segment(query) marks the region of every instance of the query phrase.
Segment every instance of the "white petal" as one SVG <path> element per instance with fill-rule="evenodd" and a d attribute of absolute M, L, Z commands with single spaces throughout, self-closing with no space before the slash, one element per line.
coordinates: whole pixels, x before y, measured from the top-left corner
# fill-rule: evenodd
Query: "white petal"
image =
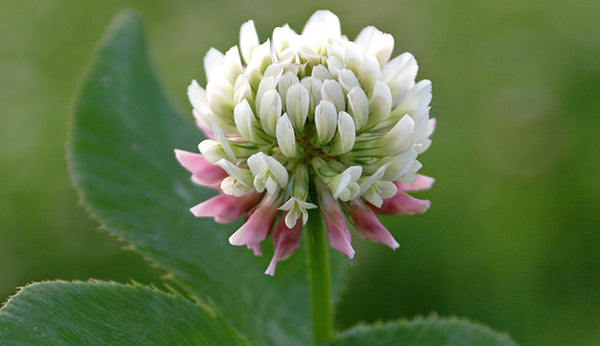
<path fill-rule="evenodd" d="M 257 87 L 261 80 L 261 75 L 270 64 L 272 64 L 273 60 L 271 53 L 270 39 L 266 41 L 266 42 L 254 48 L 251 60 L 249 61 L 245 70 L 245 74 L 247 75 L 249 81 L 253 88 Z"/>
<path fill-rule="evenodd" d="M 235 165 L 231 162 L 225 159 L 220 159 L 216 164 L 229 174 L 229 176 L 234 178 L 247 187 L 250 187 L 252 184 L 252 176 L 250 171 L 246 168 L 241 168 Z"/>
<path fill-rule="evenodd" d="M 288 90 L 286 98 L 286 107 L 287 113 L 290 117 L 293 123 L 295 128 L 299 130 L 303 128 L 308 114 L 310 102 L 310 96 L 307 90 L 303 85 L 298 83 L 291 86 Z"/>
<path fill-rule="evenodd" d="M 285 26 L 275 28 L 273 31 L 273 53 L 281 59 L 285 54 L 282 54 L 284 51 L 290 48 L 295 49 L 297 45 L 298 37 L 297 33 L 293 30 L 286 24 Z"/>
<path fill-rule="evenodd" d="M 259 153 L 254 154 L 249 157 L 248 156 L 247 162 L 248 166 L 251 171 L 251 172 L 255 177 L 259 177 L 263 175 L 266 170 L 268 170 L 268 166 L 267 166 L 265 158 L 266 156 L 267 155 L 262 152 L 257 152 Z"/>
<path fill-rule="evenodd" d="M 359 79 L 363 88 L 368 96 L 370 96 L 372 92 L 376 82 L 381 79 L 381 72 L 379 62 L 372 56 L 367 55 L 364 58 L 360 67 Z"/>
<path fill-rule="evenodd" d="M 331 102 L 335 105 L 338 112 L 345 110 L 345 98 L 341 87 L 337 81 L 331 80 L 326 80 L 323 84 L 321 91 L 322 100 L 326 100 Z"/>
<path fill-rule="evenodd" d="M 381 196 L 373 189 L 368 189 L 364 194 L 360 195 L 362 198 L 376 207 L 381 207 L 383 203 L 383 200 Z"/>
<path fill-rule="evenodd" d="M 206 92 L 202 87 L 200 87 L 196 80 L 192 80 L 191 84 L 188 86 L 187 93 L 188 97 L 193 108 L 201 108 L 208 107 Z"/>
<path fill-rule="evenodd" d="M 338 122 L 338 130 L 334 140 L 333 151 L 334 154 L 339 155 L 345 153 L 349 151 L 353 148 L 355 141 L 356 137 L 356 133 L 354 121 L 351 116 L 347 113 L 343 111 L 339 113 Z"/>
<path fill-rule="evenodd" d="M 295 138 L 294 130 L 292 124 L 286 113 L 277 121 L 276 132 L 276 136 L 279 147 L 284 155 L 288 157 L 292 157 L 296 155 Z"/>
<path fill-rule="evenodd" d="M 245 139 L 249 141 L 255 141 L 256 139 L 253 126 L 253 120 L 255 117 L 249 104 L 245 98 L 241 103 L 237 104 L 234 110 L 234 118 L 236 126 L 241 136 Z"/>
<path fill-rule="evenodd" d="M 210 48 L 206 55 L 204 59 L 204 67 L 207 79 L 208 83 L 209 82 L 222 78 L 222 73 L 224 60 L 225 56 L 219 51 L 213 48 Z"/>
<path fill-rule="evenodd" d="M 302 78 L 301 84 L 305 87 L 309 94 L 310 98 L 309 107 L 309 111 L 308 116 L 310 117 L 314 114 L 316 106 L 321 100 L 321 89 L 323 84 L 320 80 L 313 76 L 309 77 Z"/>
<path fill-rule="evenodd" d="M 276 133 L 276 126 L 277 122 L 281 115 L 282 109 L 282 104 L 281 99 L 279 95 L 276 90 L 269 90 L 263 95 L 262 100 L 260 105 L 259 114 L 260 122 L 263 128 L 266 133 L 274 136 Z"/>
<path fill-rule="evenodd" d="M 389 86 L 392 92 L 393 104 L 394 107 L 405 102 L 407 95 L 415 83 L 414 81 L 418 70 L 418 66 L 414 57 L 409 53 L 404 53 L 390 61 L 385 65 L 382 71 L 382 78 Z"/>
<path fill-rule="evenodd" d="M 268 91 L 273 90 L 277 87 L 278 79 L 275 78 L 275 77 L 270 76 L 262 78 L 258 87 L 255 99 L 255 104 L 256 110 L 260 110 L 261 105 L 264 94 Z"/>
<path fill-rule="evenodd" d="M 352 71 L 348 69 L 344 69 L 339 72 L 338 76 L 338 80 L 345 92 L 349 92 L 352 88 L 361 86 L 360 85 L 358 79 Z"/>
<path fill-rule="evenodd" d="M 329 79 L 333 78 L 327 68 L 323 65 L 316 65 L 312 70 L 312 76 L 322 81 Z"/>
<path fill-rule="evenodd" d="M 247 76 L 243 74 L 239 74 L 234 84 L 234 88 L 233 101 L 234 104 L 238 104 L 240 102 L 244 99 L 248 100 L 252 98 L 252 90 L 248 80 Z"/>
<path fill-rule="evenodd" d="M 348 100 L 348 109 L 354 120 L 355 124 L 357 130 L 360 130 L 367 122 L 369 115 L 369 102 L 365 93 L 360 87 L 353 87 L 350 91 L 347 96 Z"/>
<path fill-rule="evenodd" d="M 369 116 L 368 127 L 370 127 L 377 124 L 386 117 L 390 114 L 391 110 L 392 96 L 389 87 L 383 81 L 376 81 L 372 96 L 369 102 L 370 115 Z"/>
<path fill-rule="evenodd" d="M 288 180 L 288 176 L 287 171 L 283 165 L 273 157 L 265 155 L 266 162 L 269 169 L 275 178 L 280 187 L 283 188 L 287 185 Z"/>
<path fill-rule="evenodd" d="M 242 66 L 238 48 L 236 46 L 232 46 L 226 53 L 223 62 L 223 73 L 227 80 L 232 84 L 234 83 L 238 75 L 244 72 Z"/>
<path fill-rule="evenodd" d="M 199 143 L 198 147 L 200 152 L 207 161 L 212 164 L 216 164 L 220 160 L 227 157 L 220 143 L 214 140 L 206 139 Z"/>
<path fill-rule="evenodd" d="M 383 33 L 374 27 L 370 26 L 365 28 L 360 32 L 355 41 L 364 51 L 364 52 L 375 56 L 379 62 L 382 67 L 389 59 L 393 50 L 394 44 L 394 38 L 389 34 Z"/>
<path fill-rule="evenodd" d="M 286 101 L 288 89 L 294 85 L 295 85 L 300 83 L 299 79 L 296 74 L 295 74 L 291 72 L 285 72 L 279 81 L 277 86 L 279 93 L 281 96 L 282 100 Z"/>
<path fill-rule="evenodd" d="M 344 57 L 344 61 L 346 66 L 354 71 L 359 72 L 363 61 L 364 54 L 362 54 L 358 46 L 353 42 L 349 42 L 345 48 Z"/>
<path fill-rule="evenodd" d="M 379 167 L 379 168 L 376 172 L 363 181 L 360 185 L 360 193 L 361 195 L 365 193 L 368 189 L 370 189 L 373 184 L 382 178 L 391 163 L 387 163 Z"/>
<path fill-rule="evenodd" d="M 255 47 L 259 46 L 259 41 L 255 26 L 253 21 L 249 20 L 242 25 L 240 31 L 240 48 L 243 58 L 247 65 L 251 59 L 252 53 Z"/>
<path fill-rule="evenodd" d="M 320 143 L 323 144 L 328 143 L 332 139 L 335 134 L 337 126 L 337 113 L 334 104 L 323 99 L 315 109 L 315 124 L 318 138 Z"/>
<path fill-rule="evenodd" d="M 340 23 L 338 17 L 331 12 L 326 10 L 319 10 L 314 13 L 307 22 L 302 31 L 302 35 L 321 37 L 328 39 L 332 39 L 337 40 L 341 35 L 341 30 Z"/>
<path fill-rule="evenodd" d="M 265 187 L 268 193 L 272 195 L 276 195 L 278 193 L 279 189 L 278 185 L 275 179 L 272 178 L 272 176 L 268 176 L 266 180 L 264 182 Z"/>
<path fill-rule="evenodd" d="M 226 155 L 231 161 L 235 161 L 236 157 L 230 145 L 223 132 L 223 131 L 217 122 L 212 118 L 211 119 L 211 130 L 215 136 L 215 140 L 218 141 Z"/>
<path fill-rule="evenodd" d="M 339 71 L 340 71 L 345 68 L 344 67 L 344 63 L 338 58 L 334 56 L 330 56 L 327 61 L 327 65 L 330 76 L 331 75 L 330 79 L 332 77 L 337 79 Z M 322 80 L 325 82 L 327 79 Z"/>
<path fill-rule="evenodd" d="M 413 141 L 414 120 L 407 114 L 402 118 L 401 118 L 393 128 L 385 135 L 381 138 L 383 139 L 382 144 L 389 150 L 391 154 L 397 154 L 408 148 Z"/>
<path fill-rule="evenodd" d="M 393 197 L 397 192 L 397 187 L 393 182 L 389 181 L 384 181 L 382 180 L 376 183 L 376 189 L 378 193 L 381 197 L 383 199 L 385 199 Z"/>

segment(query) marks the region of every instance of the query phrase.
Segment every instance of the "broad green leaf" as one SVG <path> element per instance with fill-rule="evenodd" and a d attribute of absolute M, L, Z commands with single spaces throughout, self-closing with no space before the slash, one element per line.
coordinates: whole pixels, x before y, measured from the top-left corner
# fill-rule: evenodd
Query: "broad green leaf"
<path fill-rule="evenodd" d="M 169 104 L 154 75 L 148 61 L 141 22 L 137 15 L 127 12 L 118 16 L 108 30 L 99 46 L 89 72 L 84 80 L 75 106 L 69 150 L 70 171 L 83 203 L 107 230 L 130 244 L 136 250 L 171 274 L 174 281 L 206 304 L 211 305 L 238 330 L 254 341 L 276 344 L 307 343 L 310 339 L 310 326 L 307 281 L 304 254 L 300 251 L 278 266 L 274 279 L 263 274 L 269 260 L 269 250 L 263 258 L 256 258 L 246 249 L 229 245 L 227 238 L 235 229 L 235 225 L 218 225 L 209 219 L 195 219 L 187 209 L 215 194 L 193 185 L 188 174 L 175 160 L 173 149 L 178 148 L 193 151 L 202 138 L 190 116 L 182 116 Z M 339 256 L 333 256 L 333 282 L 338 282 L 345 271 Z"/>
<path fill-rule="evenodd" d="M 409 321 L 400 321 L 368 326 L 361 325 L 350 329 L 339 335 L 331 345 L 414 345 L 425 346 L 475 345 L 479 346 L 492 345 L 517 345 L 507 335 L 496 332 L 485 326 L 465 320 L 454 318 L 443 319 L 435 316 L 431 316 L 425 319 L 419 318 Z"/>
<path fill-rule="evenodd" d="M 152 345 L 220 345 L 247 344 L 246 340 L 215 315 L 188 300 L 177 295 L 166 294 L 157 290 L 141 286 L 128 286 L 104 282 L 86 283 L 46 282 L 31 285 L 23 289 L 8 302 L 0 311 L 0 343 L 13 345 L 18 344 L 27 345 L 58 344 L 81 345 L 120 345 L 127 344 Z"/>

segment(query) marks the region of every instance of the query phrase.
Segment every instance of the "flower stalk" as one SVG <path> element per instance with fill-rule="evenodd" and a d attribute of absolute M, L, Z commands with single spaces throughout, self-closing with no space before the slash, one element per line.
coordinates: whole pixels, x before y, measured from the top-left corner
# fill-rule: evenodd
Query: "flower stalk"
<path fill-rule="evenodd" d="M 313 337 L 313 345 L 319 345 L 331 340 L 333 336 L 333 310 L 331 294 L 330 266 L 329 264 L 327 231 L 325 227 L 320 209 L 310 209 L 308 221 L 303 232 L 305 233 L 309 279 L 310 297 Z M 314 187 L 310 192 L 312 201 L 316 201 L 317 195 Z"/>

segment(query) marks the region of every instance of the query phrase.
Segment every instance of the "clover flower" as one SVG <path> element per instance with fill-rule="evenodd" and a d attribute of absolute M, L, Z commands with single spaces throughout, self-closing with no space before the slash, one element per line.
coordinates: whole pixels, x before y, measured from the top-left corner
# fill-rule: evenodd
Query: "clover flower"
<path fill-rule="evenodd" d="M 396 248 L 399 244 L 378 220 L 376 214 L 404 215 L 426 212 L 430 202 L 412 198 L 405 192 L 428 189 L 434 180 L 416 173 L 422 167 L 416 157 L 430 146 L 435 121 L 429 118 L 431 83 L 427 79 L 415 83 L 418 66 L 411 53 L 404 53 L 390 60 L 394 44 L 393 37 L 373 27 L 364 28 L 353 42 L 341 34 L 339 19 L 329 11 L 317 11 L 309 20 L 300 35 L 286 25 L 274 29 L 272 37 L 261 44 L 252 20 L 242 24 L 239 44 L 222 53 L 211 48 L 203 61 L 208 81 L 205 90 L 194 80 L 187 90 L 197 124 L 208 137 L 199 144 L 200 154 L 176 150 L 177 160 L 191 172 L 194 183 L 220 190 L 220 194 L 192 208 L 191 212 L 198 217 L 213 217 L 218 223 L 228 223 L 245 215 L 245 224 L 229 237 L 230 244 L 249 247 L 256 255 L 261 255 L 260 243 L 272 234 L 274 256 L 265 274 L 274 275 L 276 263 L 290 256 L 299 246 L 301 231 L 309 216 L 308 209 L 319 208 L 326 224 L 330 246 L 351 258 L 355 255 L 346 218 L 350 220 L 359 236 Z M 311 190 L 316 191 L 316 198 L 308 196 Z"/>

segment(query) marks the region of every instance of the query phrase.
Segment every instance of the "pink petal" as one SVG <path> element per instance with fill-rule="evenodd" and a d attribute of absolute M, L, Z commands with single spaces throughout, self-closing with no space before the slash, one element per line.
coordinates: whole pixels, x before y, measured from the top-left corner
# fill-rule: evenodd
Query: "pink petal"
<path fill-rule="evenodd" d="M 405 215 L 419 214 L 426 212 L 430 206 L 430 200 L 419 200 L 409 195 L 402 191 L 398 191 L 393 197 L 384 200 L 382 206 L 378 208 L 374 206 L 371 206 L 375 213 L 379 214 L 398 215 L 396 216 Z"/>
<path fill-rule="evenodd" d="M 181 150 L 175 149 L 175 153 L 176 157 L 182 166 L 192 173 L 192 180 L 197 184 L 218 189 L 222 180 L 228 176 L 226 172 L 218 166 L 208 163 L 201 154 L 194 153 Z"/>
<path fill-rule="evenodd" d="M 205 201 L 191 208 L 190 211 L 197 217 L 213 217 L 217 223 L 229 223 L 237 219 L 250 209 L 257 204 L 261 195 L 255 192 L 251 192 L 241 197 L 236 197 L 224 194 L 220 194 Z"/>
<path fill-rule="evenodd" d="M 248 249 L 252 250 L 254 255 L 260 257 L 262 256 L 262 250 L 260 244 L 248 244 L 247 247 Z"/>
<path fill-rule="evenodd" d="M 258 207 L 250 216 L 247 220 L 235 233 L 230 236 L 229 240 L 230 244 L 240 246 L 245 245 L 254 247 L 264 240 L 268 235 L 274 224 L 274 218 L 278 210 L 280 204 L 280 200 L 276 200 L 275 196 L 267 194 Z"/>
<path fill-rule="evenodd" d="M 427 176 L 421 175 L 417 175 L 417 179 L 411 184 L 395 181 L 394 183 L 397 187 L 399 191 L 419 191 L 428 189 L 432 186 L 436 179 Z"/>
<path fill-rule="evenodd" d="M 370 240 L 382 243 L 394 249 L 398 248 L 400 246 L 389 232 L 381 223 L 371 209 L 363 203 L 361 199 L 357 199 L 344 205 L 350 216 L 358 234 L 362 237 Z"/>
<path fill-rule="evenodd" d="M 291 229 L 287 228 L 284 217 L 281 217 L 274 230 L 272 238 L 275 251 L 272 259 L 265 273 L 265 274 L 274 276 L 277 262 L 287 259 L 299 248 L 300 236 L 302 229 L 302 222 L 297 222 L 295 226 Z"/>
<path fill-rule="evenodd" d="M 350 258 L 354 257 L 356 251 L 352 248 L 351 241 L 351 236 L 343 213 L 338 202 L 334 200 L 330 192 L 322 183 L 318 182 L 317 184 L 320 198 L 320 204 L 321 212 L 324 218 L 328 234 L 329 243 L 331 247 L 335 249 L 341 253 L 346 255 Z"/>

